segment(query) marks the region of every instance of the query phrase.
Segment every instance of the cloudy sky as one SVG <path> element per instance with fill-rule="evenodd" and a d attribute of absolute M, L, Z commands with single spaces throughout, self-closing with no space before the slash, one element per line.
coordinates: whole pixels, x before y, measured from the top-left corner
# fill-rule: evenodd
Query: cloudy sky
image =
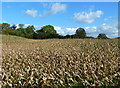
<path fill-rule="evenodd" d="M 100 33 L 104 33 L 109 37 L 113 38 L 118 36 L 118 27 L 117 23 L 118 19 L 118 3 L 116 2 L 55 2 L 57 3 L 53 2 L 3 2 L 2 5 L 2 22 L 7 22 L 11 24 L 26 24 L 26 26 L 30 24 L 31 25 L 33 25 L 38 29 L 44 25 L 53 25 L 55 29 L 56 29 L 58 33 L 63 35 L 70 34 L 74 34 L 76 30 L 76 29 L 80 27 L 85 28 L 86 31 L 88 36 L 98 37 L 96 36 Z"/>

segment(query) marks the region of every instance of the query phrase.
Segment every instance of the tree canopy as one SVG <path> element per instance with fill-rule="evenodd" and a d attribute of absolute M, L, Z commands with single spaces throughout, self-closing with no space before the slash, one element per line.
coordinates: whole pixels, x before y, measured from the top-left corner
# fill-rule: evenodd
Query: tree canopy
<path fill-rule="evenodd" d="M 109 38 L 105 35 L 107 34 L 101 33 L 96 37 L 99 39 L 107 39 Z"/>
<path fill-rule="evenodd" d="M 76 36 L 79 38 L 86 38 L 86 30 L 85 32 L 84 28 L 78 28 L 76 31 Z"/>
<path fill-rule="evenodd" d="M 10 24 L 6 23 L 2 23 L 1 25 L 0 23 L 0 27 L 4 30 L 10 27 Z"/>
<path fill-rule="evenodd" d="M 65 35 L 65 36 L 57 34 L 57 32 L 54 28 L 54 26 L 50 25 L 46 25 L 42 27 L 38 30 L 37 31 L 33 25 L 29 25 L 25 28 L 24 29 L 24 24 L 18 24 L 19 27 L 18 27 L 15 25 L 10 26 L 10 24 L 6 23 L 2 23 L 1 22 L 0 27 L 2 31 L 2 33 L 0 30 L 0 33 L 5 34 L 14 35 L 23 37 L 33 39 L 40 39 L 55 38 L 63 39 L 66 38 L 95 38 L 93 37 L 90 36 L 90 37 L 86 35 L 86 32 L 84 28 L 79 28 L 76 30 L 75 34 L 69 35 Z M 99 39 L 108 39 L 108 38 L 105 34 L 101 33 L 96 37 Z"/>
<path fill-rule="evenodd" d="M 47 26 L 43 26 L 40 30 L 35 31 L 37 32 L 37 37 L 42 38 L 51 38 L 55 37 L 55 36 L 57 33 L 53 26 L 51 25 L 45 25 Z"/>

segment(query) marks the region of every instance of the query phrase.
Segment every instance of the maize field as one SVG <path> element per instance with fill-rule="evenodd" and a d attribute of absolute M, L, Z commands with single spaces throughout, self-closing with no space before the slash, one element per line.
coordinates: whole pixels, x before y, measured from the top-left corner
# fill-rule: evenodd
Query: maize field
<path fill-rule="evenodd" d="M 67 88 L 71 88 L 77 86 L 81 88 L 85 87 L 101 87 L 99 86 L 108 87 L 114 86 L 119 87 L 120 85 L 120 74 L 119 65 L 120 61 L 119 56 L 118 39 L 44 39 L 39 40 L 27 39 L 20 37 L 7 35 L 3 35 L 2 38 L 2 74 L 1 72 L 2 77 L 2 81 L 0 82 L 3 88 Z"/>

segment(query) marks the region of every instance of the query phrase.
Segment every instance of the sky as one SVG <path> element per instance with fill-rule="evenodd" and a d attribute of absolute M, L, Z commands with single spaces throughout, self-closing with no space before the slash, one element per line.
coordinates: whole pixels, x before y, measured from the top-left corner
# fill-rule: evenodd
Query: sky
<path fill-rule="evenodd" d="M 36 29 L 40 29 L 42 26 L 47 25 L 53 25 L 55 29 L 57 32 L 58 33 L 62 35 L 71 34 L 75 34 L 76 29 L 80 27 L 84 28 L 85 29 L 88 36 L 98 37 L 96 36 L 100 33 L 105 33 L 108 37 L 115 38 L 113 37 L 118 37 L 118 2 L 2 2 L 2 22 L 6 22 L 12 24 L 10 25 L 17 24 L 15 25 L 21 24 L 25 24 L 25 27 L 29 25 L 34 25 Z"/>
<path fill-rule="evenodd" d="M 119 2 L 119 0 L 0 0 L 3 2 Z"/>

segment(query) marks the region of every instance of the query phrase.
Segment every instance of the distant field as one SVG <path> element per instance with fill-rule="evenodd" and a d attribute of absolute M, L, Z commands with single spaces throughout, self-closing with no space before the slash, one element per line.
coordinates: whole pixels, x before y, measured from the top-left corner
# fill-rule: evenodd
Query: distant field
<path fill-rule="evenodd" d="M 16 88 L 21 87 L 35 87 L 39 88 L 47 86 L 53 87 L 55 88 L 59 87 L 78 86 L 119 86 L 120 80 L 120 74 L 118 64 L 119 63 L 118 56 L 119 55 L 118 48 L 118 40 L 116 39 L 108 39 L 104 40 L 100 39 L 51 39 L 39 40 L 27 39 L 20 37 L 3 35 L 2 39 L 3 45 L 2 53 L 2 57 L 3 63 L 2 61 L 3 78 L 2 85 L 10 87 L 11 86 Z"/>

